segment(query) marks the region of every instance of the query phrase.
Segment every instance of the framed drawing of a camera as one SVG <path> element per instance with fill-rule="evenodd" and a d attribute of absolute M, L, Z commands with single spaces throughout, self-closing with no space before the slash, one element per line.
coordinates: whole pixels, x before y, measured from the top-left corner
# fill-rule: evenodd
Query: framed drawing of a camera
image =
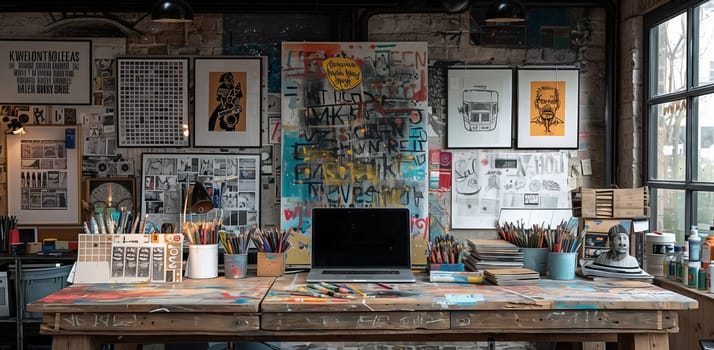
<path fill-rule="evenodd" d="M 267 68 L 264 57 L 253 56 L 249 57 L 217 57 L 198 57 L 194 59 L 194 67 L 195 103 L 193 137 L 195 147 L 260 147 L 261 120 L 265 110 L 263 100 L 267 94 L 267 86 L 264 78 L 267 74 Z"/>

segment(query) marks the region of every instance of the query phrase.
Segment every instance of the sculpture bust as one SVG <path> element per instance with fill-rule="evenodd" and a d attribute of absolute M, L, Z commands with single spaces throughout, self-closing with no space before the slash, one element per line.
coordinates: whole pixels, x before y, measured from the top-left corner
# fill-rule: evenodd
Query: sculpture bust
<path fill-rule="evenodd" d="M 600 254 L 595 260 L 596 264 L 605 266 L 633 268 L 635 267 L 640 268 L 636 258 L 629 255 L 629 235 L 626 229 L 622 225 L 618 224 L 610 228 L 608 232 L 609 247 L 609 251 L 603 254 Z"/>

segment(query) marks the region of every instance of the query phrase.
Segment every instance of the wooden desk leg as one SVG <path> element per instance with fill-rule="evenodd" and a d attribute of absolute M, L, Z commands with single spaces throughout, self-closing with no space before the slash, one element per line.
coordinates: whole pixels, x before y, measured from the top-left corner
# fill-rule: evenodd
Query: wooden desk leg
<path fill-rule="evenodd" d="M 618 340 L 619 350 L 669 350 L 669 337 L 667 333 L 639 333 L 637 334 L 618 334 Z"/>
<path fill-rule="evenodd" d="M 52 350 L 94 350 L 99 349 L 99 344 L 91 336 L 81 335 L 54 335 L 52 341 Z"/>

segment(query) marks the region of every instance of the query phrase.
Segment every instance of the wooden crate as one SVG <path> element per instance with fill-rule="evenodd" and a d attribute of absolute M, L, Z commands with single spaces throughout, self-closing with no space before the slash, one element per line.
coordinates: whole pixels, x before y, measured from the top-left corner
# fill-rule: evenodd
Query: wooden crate
<path fill-rule="evenodd" d="M 579 188 L 571 192 L 571 196 L 573 209 L 573 216 L 585 218 L 630 218 L 640 216 L 649 216 L 649 197 L 647 187 L 639 187 L 641 188 L 623 189 L 616 188 L 600 189 Z"/>

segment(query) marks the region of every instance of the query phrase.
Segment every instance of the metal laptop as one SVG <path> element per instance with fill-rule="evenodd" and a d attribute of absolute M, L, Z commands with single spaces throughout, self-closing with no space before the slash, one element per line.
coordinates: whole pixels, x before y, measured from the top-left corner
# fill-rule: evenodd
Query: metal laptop
<path fill-rule="evenodd" d="M 312 213 L 312 266 L 307 278 L 307 282 L 415 282 L 415 277 L 411 269 L 410 213 L 408 208 L 313 208 Z"/>

